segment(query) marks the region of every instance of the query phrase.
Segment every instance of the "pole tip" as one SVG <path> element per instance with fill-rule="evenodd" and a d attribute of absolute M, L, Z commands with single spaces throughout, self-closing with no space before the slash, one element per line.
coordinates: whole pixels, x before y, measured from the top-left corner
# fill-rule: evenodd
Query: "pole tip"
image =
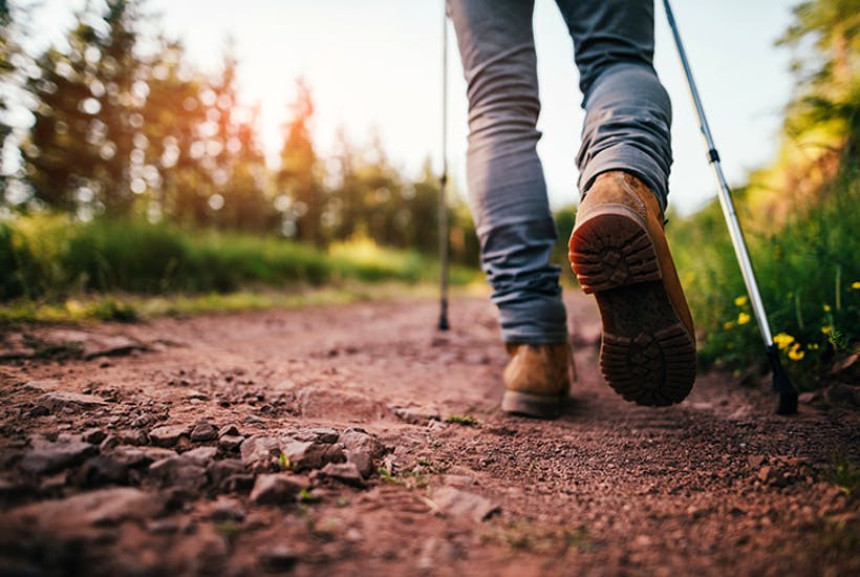
<path fill-rule="evenodd" d="M 793 415 L 798 413 L 798 401 L 799 395 L 795 392 L 790 393 L 780 393 L 779 401 L 776 413 L 779 415 Z"/>
<path fill-rule="evenodd" d="M 767 352 L 773 371 L 773 390 L 780 394 L 779 402 L 776 413 L 780 415 L 792 415 L 797 413 L 798 409 L 798 400 L 799 396 L 798 391 L 784 370 L 781 364 L 778 348 L 775 344 L 771 344 L 768 348 Z"/>

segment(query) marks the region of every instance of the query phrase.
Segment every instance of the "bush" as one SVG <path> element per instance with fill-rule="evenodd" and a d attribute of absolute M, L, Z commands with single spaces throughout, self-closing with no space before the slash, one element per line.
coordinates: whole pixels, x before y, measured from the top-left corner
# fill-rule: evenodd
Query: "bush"
<path fill-rule="evenodd" d="M 844 172 L 814 204 L 794 207 L 793 215 L 783 226 L 766 233 L 747 234 L 747 241 L 760 290 L 775 338 L 783 353 L 786 365 L 798 383 L 811 387 L 817 385 L 835 356 L 852 351 L 860 337 L 860 243 L 856 230 L 860 230 L 860 179 L 856 168 Z M 670 226 L 670 239 L 698 330 L 705 333 L 699 356 L 705 364 L 720 363 L 732 367 L 744 367 L 764 360 L 763 345 L 719 207 L 716 201 L 702 211 Z M 737 205 L 742 206 L 742 190 Z"/>
<path fill-rule="evenodd" d="M 31 216 L 0 223 L 0 302 L 20 298 L 62 300 L 73 294 L 122 292 L 144 294 L 230 292 L 256 285 L 280 288 L 292 285 L 320 286 L 329 282 L 351 279 L 363 281 L 397 280 L 406 282 L 435 281 L 438 275 L 438 264 L 428 261 L 417 252 L 382 248 L 368 239 L 335 245 L 328 252 L 284 239 L 212 231 L 184 230 L 168 225 L 154 225 L 138 220 L 79 223 L 65 217 L 49 216 Z M 476 278 L 475 272 L 454 266 L 451 276 L 452 284 L 464 284 Z M 129 317 L 126 311 L 107 309 L 98 314 L 106 318 Z"/>
<path fill-rule="evenodd" d="M 188 265 L 190 249 L 185 239 L 175 230 L 165 226 L 157 226 L 138 221 L 99 221 L 90 225 L 79 227 L 69 240 L 69 247 L 61 264 L 70 276 L 70 285 L 100 292 L 115 290 L 144 293 L 157 293 L 177 288 L 184 288 L 181 274 Z"/>

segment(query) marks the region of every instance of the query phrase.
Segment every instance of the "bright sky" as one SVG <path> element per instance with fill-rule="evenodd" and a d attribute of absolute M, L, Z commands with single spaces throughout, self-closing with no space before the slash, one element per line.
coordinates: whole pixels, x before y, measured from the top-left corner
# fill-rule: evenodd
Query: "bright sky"
<path fill-rule="evenodd" d="M 234 37 L 240 61 L 240 90 L 245 103 L 262 105 L 262 132 L 268 155 L 275 158 L 297 78 L 305 77 L 312 89 L 317 111 L 313 130 L 320 155 L 332 154 L 337 130 L 341 125 L 356 144 L 368 143 L 375 131 L 395 165 L 416 176 L 427 155 L 441 168 L 442 0 L 149 0 L 148 8 L 162 14 L 166 33 L 185 40 L 191 60 L 207 71 L 217 71 L 227 35 Z M 673 7 L 729 182 L 742 183 L 747 172 L 769 161 L 775 155 L 782 110 L 791 92 L 788 50 L 772 46 L 790 22 L 790 8 L 799 0 L 675 0 Z M 558 207 L 577 199 L 575 158 L 583 118 L 570 38 L 553 0 L 536 0 L 535 22 L 542 110 L 539 126 L 544 135 L 539 147 L 553 206 Z M 716 188 L 660 0 L 657 1 L 656 67 L 673 100 L 675 164 L 670 182 L 670 205 L 686 214 L 716 195 Z M 466 111 L 465 88 L 453 33 L 449 26 L 449 158 L 451 172 L 460 190 L 465 192 Z M 37 18 L 40 37 L 62 39 L 71 8 L 80 1 L 46 0 Z"/>

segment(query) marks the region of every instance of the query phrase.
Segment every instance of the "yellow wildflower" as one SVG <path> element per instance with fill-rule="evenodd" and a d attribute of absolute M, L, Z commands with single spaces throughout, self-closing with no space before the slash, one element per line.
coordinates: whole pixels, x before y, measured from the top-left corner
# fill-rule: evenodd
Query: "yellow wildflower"
<path fill-rule="evenodd" d="M 824 312 L 830 312 L 831 310 L 831 309 L 830 305 L 826 304 L 824 304 L 823 307 Z"/>
<path fill-rule="evenodd" d="M 809 346 L 808 348 L 812 350 L 817 350 L 819 349 L 819 345 L 818 343 L 814 343 L 810 345 Z"/>
<path fill-rule="evenodd" d="M 732 329 L 735 325 L 735 322 L 733 321 L 727 321 L 729 322 L 725 322 L 723 326 L 723 329 L 727 331 Z"/>
<path fill-rule="evenodd" d="M 734 304 L 739 307 L 744 306 L 748 301 L 748 297 L 744 295 L 743 295 L 736 297 L 734 300 Z"/>
<path fill-rule="evenodd" d="M 860 290 L 860 281 L 854 281 L 851 286 L 852 289 L 855 290 Z"/>
<path fill-rule="evenodd" d="M 775 335 L 773 339 L 778 346 L 779 350 L 784 350 L 790 345 L 794 342 L 794 337 L 785 333 L 780 333 Z"/>
<path fill-rule="evenodd" d="M 799 343 L 795 343 L 789 351 L 788 356 L 791 360 L 798 361 L 804 358 L 805 355 L 805 351 L 801 350 Z"/>
<path fill-rule="evenodd" d="M 738 325 L 743 325 L 749 323 L 751 319 L 750 315 L 744 312 L 740 312 L 742 313 L 739 313 L 737 321 Z"/>
<path fill-rule="evenodd" d="M 821 329 L 822 334 L 827 335 L 831 334 L 833 327 L 831 326 L 822 326 Z"/>

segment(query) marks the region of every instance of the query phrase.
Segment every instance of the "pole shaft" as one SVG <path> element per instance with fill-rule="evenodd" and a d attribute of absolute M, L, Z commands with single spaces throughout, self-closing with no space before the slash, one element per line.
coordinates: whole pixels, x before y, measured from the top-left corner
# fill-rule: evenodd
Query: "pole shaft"
<path fill-rule="evenodd" d="M 700 128 L 708 149 L 708 159 L 714 170 L 718 186 L 718 196 L 727 225 L 732 243 L 742 274 L 743 278 L 764 344 L 768 347 L 774 344 L 769 323 L 740 225 L 736 214 L 729 187 L 725 178 L 702 104 L 672 10 L 668 0 L 664 0 L 665 10 L 687 81 L 688 86 L 700 124 Z"/>
<path fill-rule="evenodd" d="M 448 177 L 448 42 L 448 30 L 447 3 L 443 3 L 443 39 L 442 62 L 442 172 L 440 180 L 439 220 L 440 286 L 440 309 L 439 328 L 446 331 L 449 327 L 447 315 L 448 300 L 449 262 L 449 233 L 447 193 Z"/>

